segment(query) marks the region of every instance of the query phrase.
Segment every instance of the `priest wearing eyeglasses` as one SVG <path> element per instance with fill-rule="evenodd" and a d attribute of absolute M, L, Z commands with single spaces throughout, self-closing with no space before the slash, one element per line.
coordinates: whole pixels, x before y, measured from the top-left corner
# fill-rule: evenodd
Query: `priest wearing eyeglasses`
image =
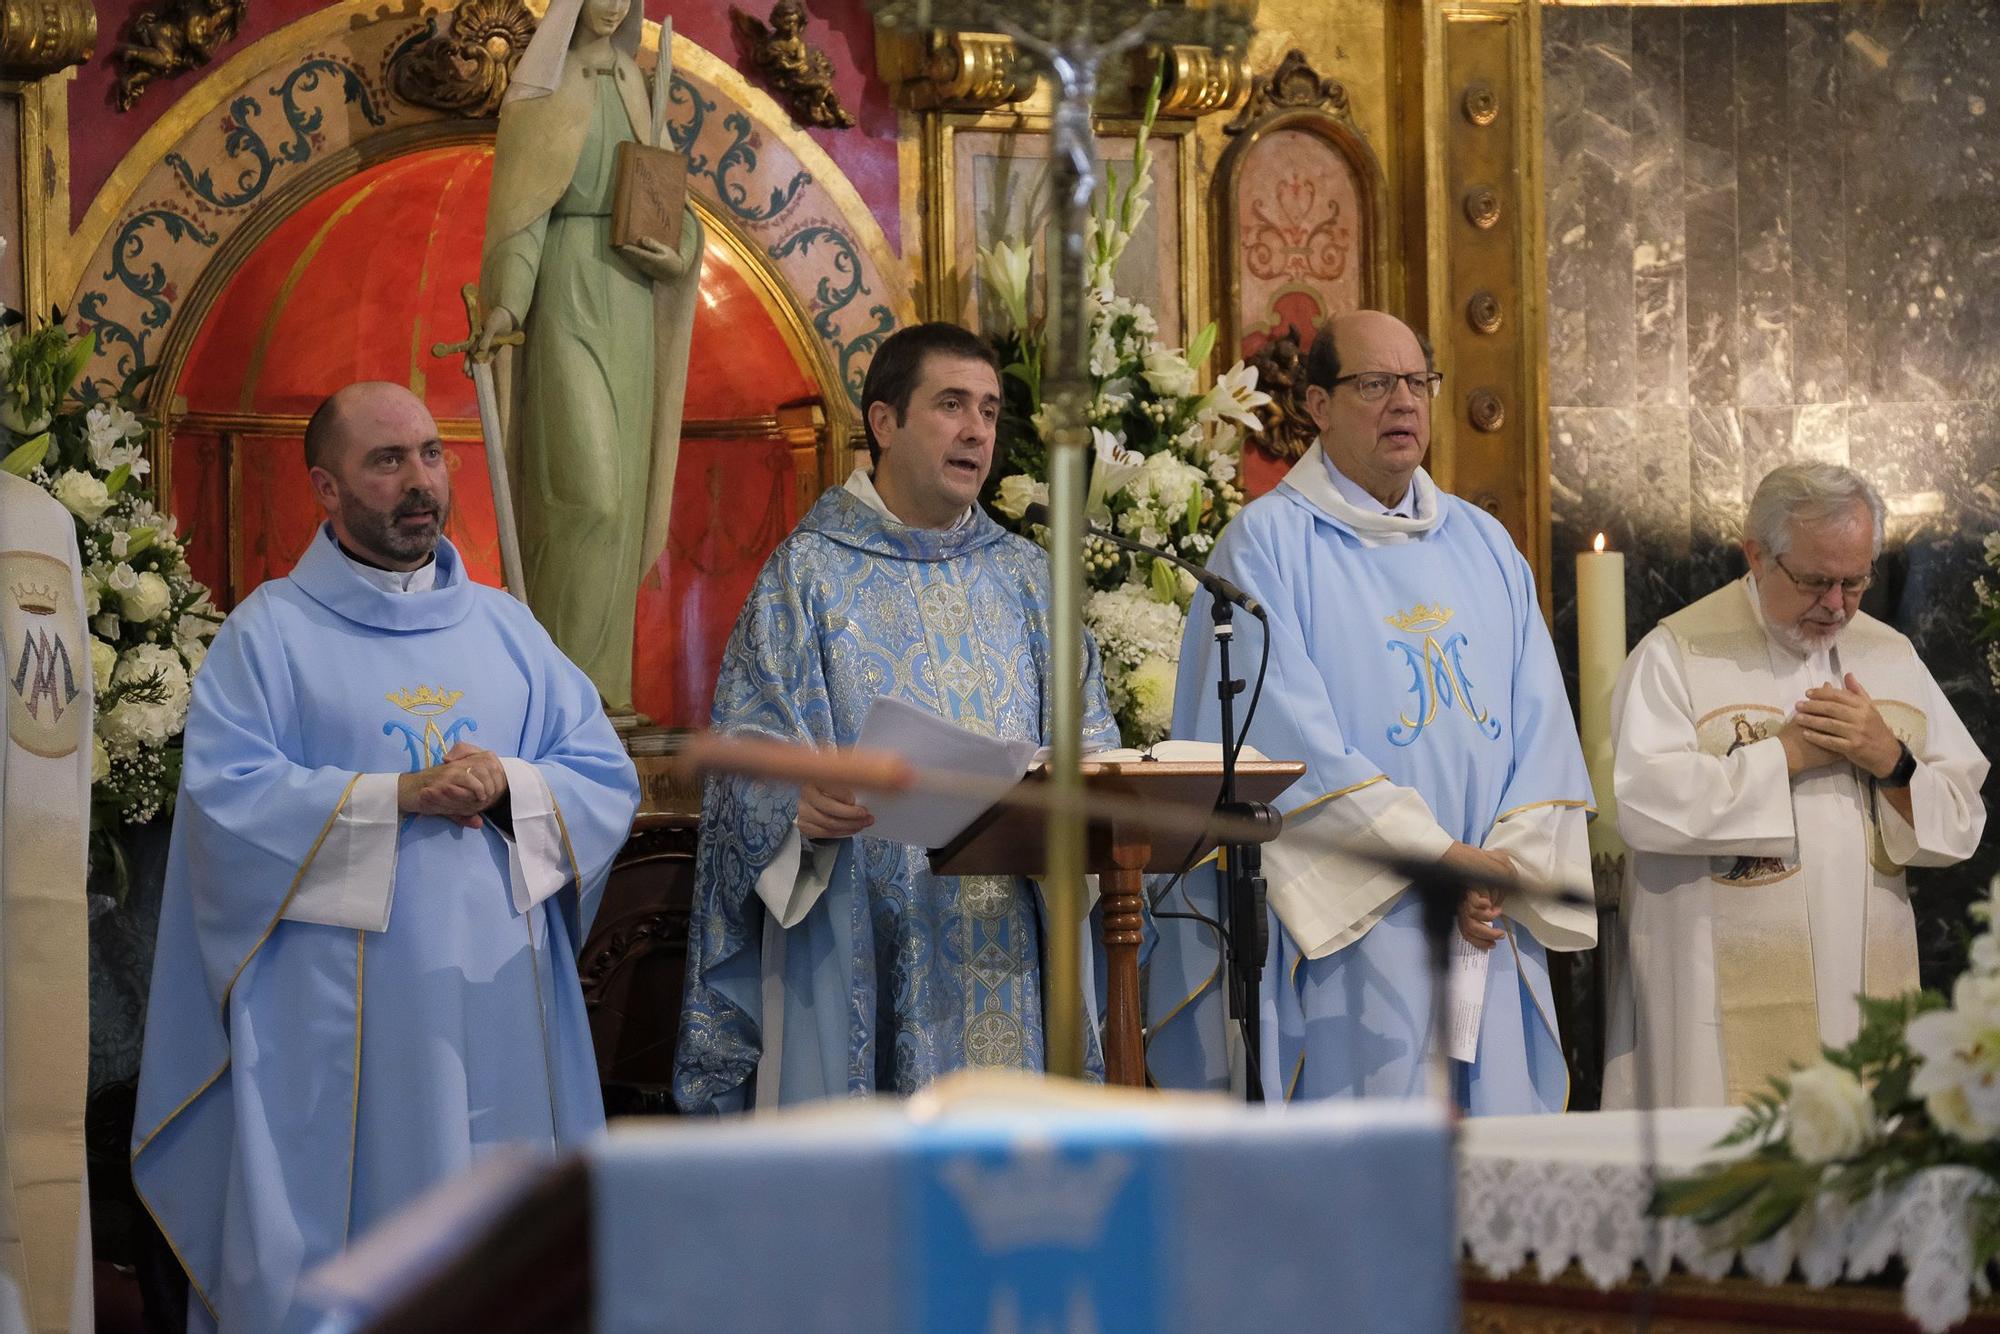
<path fill-rule="evenodd" d="M 1441 491 L 1422 467 L 1440 377 L 1421 338 L 1391 314 L 1360 310 L 1338 316 L 1320 329 L 1306 359 L 1307 405 L 1321 433 L 1275 491 L 1246 507 L 1220 539 L 1208 565 L 1256 597 L 1269 615 L 1269 670 L 1247 740 L 1267 757 L 1305 760 L 1309 772 L 1286 795 L 1286 828 L 1262 859 L 1274 922 L 1263 977 L 1258 1073 L 1265 1099 L 1420 1095 L 1444 1016 L 1434 1014 L 1421 906 L 1405 878 L 1350 856 L 1353 850 L 1437 859 L 1450 866 L 1583 884 L 1589 871 L 1585 822 L 1591 797 L 1576 731 L 1528 565 L 1501 524 L 1475 505 Z M 1547 952 L 1594 944 L 1595 913 L 1530 897 L 1473 895 L 1463 903 L 1451 946 L 1461 960 L 1450 1068 L 1456 1102 L 1472 1114 L 1563 1111 L 1569 1084 L 1550 991 Z M 1231 1081 L 1213 928 L 1174 911 L 1215 915 L 1213 872 L 1197 872 L 1187 879 L 1189 900 L 1156 904 L 1157 936 L 1147 956 L 1150 1073 L 1162 1085 L 1216 1085 Z M 1177 687 L 1174 735 L 1219 741 L 1218 664 L 1206 594 L 1190 608 Z M 1254 674 L 1266 646 L 1262 625 L 1237 617 L 1231 674 Z"/>
<path fill-rule="evenodd" d="M 1805 463 L 1777 467 L 1758 484 L 1745 524 L 1747 575 L 1663 620 L 1631 653 L 1614 693 L 1615 785 L 1621 833 L 1629 846 L 1620 917 L 1626 945 L 1610 983 L 1605 1106 L 1738 1104 L 1771 1078 L 1857 1036 L 1859 996 L 1891 997 L 1918 988 L 1915 925 L 1904 868 L 1952 865 L 1975 852 L 1986 818 L 1979 790 L 1989 766 L 1907 637 L 1858 609 L 1883 541 L 1884 502 L 1864 477 L 1837 464 Z"/>

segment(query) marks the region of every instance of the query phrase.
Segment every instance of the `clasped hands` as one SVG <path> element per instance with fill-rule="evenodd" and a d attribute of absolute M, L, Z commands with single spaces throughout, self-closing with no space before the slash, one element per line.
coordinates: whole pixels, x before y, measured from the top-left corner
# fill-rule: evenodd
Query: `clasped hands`
<path fill-rule="evenodd" d="M 1496 924 L 1506 892 L 1494 886 L 1469 885 L 1460 903 L 1457 921 L 1460 933 L 1469 942 L 1481 950 L 1490 950 L 1505 937 L 1505 931 Z M 1478 848 L 1462 843 L 1454 843 L 1439 861 L 1444 867 L 1478 874 L 1512 876 L 1518 874 L 1518 868 L 1512 857 L 1504 852 Z"/>
<path fill-rule="evenodd" d="M 1796 774 L 1844 760 L 1879 780 L 1893 773 L 1901 757 L 1902 744 L 1882 718 L 1874 702 L 1852 673 L 1847 673 L 1842 686 L 1813 686 L 1777 735 L 1786 752 L 1789 773 Z"/>
<path fill-rule="evenodd" d="M 484 825 L 484 814 L 508 794 L 508 777 L 498 755 L 461 740 L 439 763 L 413 773 L 398 775 L 398 809 L 405 813 L 442 816 L 466 828 L 479 829 Z"/>

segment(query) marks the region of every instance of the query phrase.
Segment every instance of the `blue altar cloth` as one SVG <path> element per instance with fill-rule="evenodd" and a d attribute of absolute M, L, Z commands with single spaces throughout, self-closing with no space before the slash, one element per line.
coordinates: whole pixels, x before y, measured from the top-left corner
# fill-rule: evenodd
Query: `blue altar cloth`
<path fill-rule="evenodd" d="M 1412 1334 L 1458 1328 L 1450 1134 L 1438 1110 L 1420 1102 L 1339 1101 L 1272 1112 L 1226 1104 L 1148 1108 L 1121 1099 L 1103 1110 L 983 1108 L 925 1120 L 877 1104 L 712 1124 L 626 1123 L 589 1148 L 595 1328 L 605 1334 L 798 1330 L 949 1334 L 954 1331 L 1092 1329 L 1104 1334 L 1296 1328 Z"/>

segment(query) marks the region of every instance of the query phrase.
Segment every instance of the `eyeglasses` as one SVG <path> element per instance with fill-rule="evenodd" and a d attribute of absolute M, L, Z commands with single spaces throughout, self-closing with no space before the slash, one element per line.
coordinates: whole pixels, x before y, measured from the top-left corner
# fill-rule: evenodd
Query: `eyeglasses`
<path fill-rule="evenodd" d="M 1773 560 L 1800 592 L 1807 594 L 1816 600 L 1821 598 L 1838 586 L 1844 598 L 1858 598 L 1871 586 L 1875 578 L 1874 572 L 1848 579 L 1835 579 L 1823 577 L 1802 577 L 1792 571 L 1784 563 L 1782 557 L 1774 555 Z"/>
<path fill-rule="evenodd" d="M 1436 398 L 1441 389 L 1443 374 L 1433 371 L 1400 374 L 1388 372 L 1366 372 L 1337 377 L 1332 382 L 1333 387 L 1352 382 L 1357 396 L 1364 402 L 1377 402 L 1390 395 L 1398 381 L 1405 383 L 1418 399 Z"/>

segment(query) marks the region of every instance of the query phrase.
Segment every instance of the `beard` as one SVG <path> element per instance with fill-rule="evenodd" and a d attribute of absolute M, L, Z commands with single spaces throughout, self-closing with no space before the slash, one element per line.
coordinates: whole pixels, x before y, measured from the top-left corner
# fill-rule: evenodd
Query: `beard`
<path fill-rule="evenodd" d="M 427 490 L 411 490 L 391 511 L 372 508 L 352 494 L 343 494 L 341 516 L 349 536 L 362 549 L 360 553 L 384 563 L 405 563 L 421 560 L 434 552 L 449 512 L 448 503 Z M 431 511 L 431 517 L 418 527 L 405 527 L 399 522 L 410 515 L 426 510 Z"/>
<path fill-rule="evenodd" d="M 1835 621 L 1825 622 L 1806 620 L 1792 622 L 1777 631 L 1777 637 L 1793 650 L 1807 656 L 1826 648 L 1835 641 L 1848 622 L 1846 617 Z"/>

